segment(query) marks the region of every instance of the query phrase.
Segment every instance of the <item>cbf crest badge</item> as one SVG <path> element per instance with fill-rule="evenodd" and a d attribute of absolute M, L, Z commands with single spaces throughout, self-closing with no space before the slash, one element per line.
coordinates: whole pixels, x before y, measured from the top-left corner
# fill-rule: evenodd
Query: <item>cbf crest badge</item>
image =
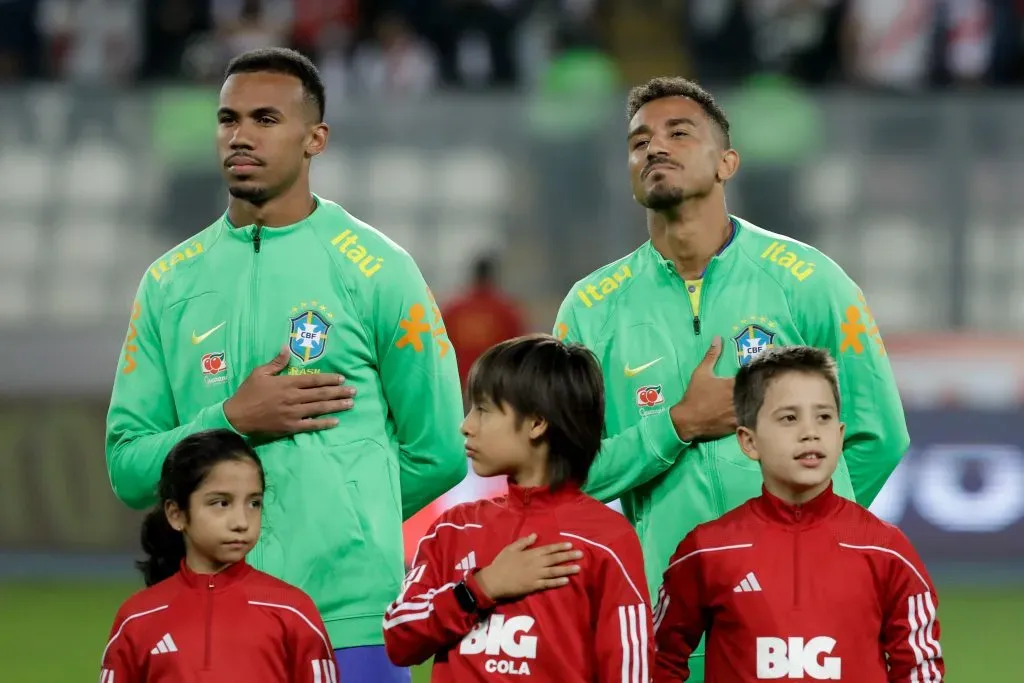
<path fill-rule="evenodd" d="M 293 356 L 303 363 L 308 363 L 319 358 L 325 353 L 328 339 L 328 333 L 333 324 L 327 320 L 328 315 L 325 308 L 321 306 L 322 311 L 315 308 L 310 308 L 290 319 L 290 325 L 289 348 Z"/>
<path fill-rule="evenodd" d="M 760 354 L 774 346 L 775 334 L 766 327 L 758 324 L 747 323 L 732 339 L 735 345 L 738 363 L 741 367 L 747 365 Z"/>

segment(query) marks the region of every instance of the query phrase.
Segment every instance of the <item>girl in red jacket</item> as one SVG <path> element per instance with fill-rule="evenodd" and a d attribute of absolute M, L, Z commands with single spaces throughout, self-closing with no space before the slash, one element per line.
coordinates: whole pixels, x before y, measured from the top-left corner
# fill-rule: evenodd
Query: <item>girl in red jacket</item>
<path fill-rule="evenodd" d="M 666 571 L 655 614 L 657 651 L 655 682 L 690 681 L 690 657 L 704 635 L 706 639 L 705 683 L 753 683 L 766 680 L 839 680 L 849 683 L 941 683 L 945 671 L 937 616 L 938 598 L 925 567 L 904 534 L 854 502 L 833 493 L 831 479 L 841 459 L 845 427 L 840 421 L 840 396 L 835 363 L 825 350 L 800 346 L 769 350 L 739 370 L 735 380 L 734 399 L 739 441 L 746 456 L 760 464 L 764 481 L 762 494 L 713 521 L 697 526 L 680 544 Z"/>
<path fill-rule="evenodd" d="M 442 515 L 421 539 L 399 596 L 387 609 L 383 625 L 386 651 L 395 664 L 406 667 L 434 657 L 431 681 L 488 682 L 533 680 L 566 683 L 649 683 L 654 652 L 647 584 L 639 540 L 625 517 L 579 491 L 601 444 L 605 407 L 601 372 L 594 355 L 581 346 L 568 346 L 545 334 L 509 340 L 487 350 L 472 367 L 468 389 L 471 408 L 462 427 L 474 471 L 482 477 L 508 476 L 508 496 L 459 505 Z"/>
<path fill-rule="evenodd" d="M 190 435 L 176 445 L 164 461 L 158 489 L 160 503 L 144 520 L 140 539 L 147 558 L 138 564 L 148 587 L 129 598 L 119 609 L 103 654 L 100 683 L 209 683 L 229 681 L 252 683 L 338 683 L 333 651 L 321 619 L 311 599 L 299 589 L 248 566 L 243 559 L 259 539 L 265 482 L 263 468 L 255 452 L 241 436 L 224 429 Z"/>

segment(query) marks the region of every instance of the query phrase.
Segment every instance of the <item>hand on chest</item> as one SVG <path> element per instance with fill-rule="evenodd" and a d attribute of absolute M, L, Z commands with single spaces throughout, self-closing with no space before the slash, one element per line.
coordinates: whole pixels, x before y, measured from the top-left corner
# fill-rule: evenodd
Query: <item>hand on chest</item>
<path fill-rule="evenodd" d="M 585 543 L 574 539 L 574 535 L 579 533 L 571 525 L 564 528 L 560 520 L 560 512 L 543 509 L 526 512 L 513 508 L 504 513 L 504 517 L 495 521 L 486 520 L 480 523 L 480 528 L 471 529 L 460 537 L 458 542 L 447 548 L 446 552 L 458 572 L 476 568 L 483 568 L 490 564 L 504 548 L 535 533 L 537 539 L 525 550 L 540 550 L 555 544 L 572 543 L 573 549 L 585 552 L 582 562 L 588 561 L 590 547 Z M 460 561 L 469 558 L 470 562 Z"/>
<path fill-rule="evenodd" d="M 462 581 L 467 572 L 489 568 L 489 579 L 497 595 L 506 596 L 498 599 L 497 612 L 512 616 L 518 614 L 532 615 L 565 610 L 565 606 L 571 604 L 574 610 L 586 602 L 588 587 L 594 585 L 596 569 L 590 547 L 554 529 L 538 530 L 527 524 L 519 532 L 509 528 L 499 528 L 466 535 L 458 545 L 450 548 L 444 561 L 449 565 L 443 569 L 453 584 Z M 548 576 L 548 568 L 577 565 L 580 572 L 570 575 L 568 585 L 538 589 L 537 583 Z M 516 541 L 537 533 L 537 539 L 529 547 L 523 548 Z M 572 544 L 570 552 L 562 548 L 567 542 Z M 585 616 L 587 610 L 580 608 L 579 613 Z"/>
<path fill-rule="evenodd" d="M 344 368 L 350 372 L 361 350 L 366 348 L 362 326 L 335 296 L 302 298 L 268 293 L 266 297 L 241 300 L 216 292 L 208 292 L 188 299 L 167 309 L 162 327 L 162 334 L 165 352 L 172 375 L 188 386 L 212 387 L 221 384 L 237 385 L 257 366 L 267 363 L 285 346 L 289 351 L 289 363 L 283 374 L 293 375 L 337 372 Z"/>
<path fill-rule="evenodd" d="M 578 563 L 582 573 L 573 577 L 568 585 L 534 592 L 515 599 L 503 600 L 479 620 L 468 634 L 460 640 L 454 651 L 476 663 L 487 672 L 514 675 L 532 675 L 539 664 L 548 670 L 563 660 L 568 652 L 579 658 L 580 641 L 567 634 L 589 632 L 592 618 L 585 574 L 590 567 L 586 555 Z M 470 543 L 463 544 L 449 558 L 452 569 L 451 581 L 460 582 L 466 571 L 490 565 L 501 550 L 518 538 L 534 531 L 527 526 L 519 533 L 480 535 Z M 569 540 L 555 532 L 539 533 L 534 548 L 540 549 L 548 545 Z"/>
<path fill-rule="evenodd" d="M 722 341 L 721 353 L 714 365 L 714 374 L 720 377 L 731 377 L 760 354 L 773 347 L 802 341 L 788 316 L 751 313 L 734 315 L 717 314 L 701 325 L 699 334 L 695 334 L 691 321 L 683 311 L 673 319 L 668 316 L 648 316 L 646 311 L 642 321 L 625 321 L 616 328 L 600 355 L 609 391 L 609 403 L 623 407 L 631 415 L 622 417 L 644 417 L 664 411 L 682 397 L 694 371 L 704 359 L 714 338 L 718 336 Z"/>

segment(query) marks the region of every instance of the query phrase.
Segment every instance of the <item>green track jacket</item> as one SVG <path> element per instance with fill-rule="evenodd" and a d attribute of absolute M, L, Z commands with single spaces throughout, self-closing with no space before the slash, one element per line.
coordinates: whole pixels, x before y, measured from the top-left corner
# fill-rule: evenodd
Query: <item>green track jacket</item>
<path fill-rule="evenodd" d="M 733 217 L 734 233 L 730 242 L 712 259 L 703 276 L 697 317 L 683 281 L 671 261 L 664 259 L 650 242 L 577 283 L 561 305 L 553 334 L 588 346 L 601 360 L 606 384 L 607 433 L 584 490 L 604 502 L 619 499 L 640 537 L 653 601 L 673 551 L 689 531 L 759 494 L 762 481 L 759 466 L 742 454 L 735 436 L 691 444 L 680 441 L 667 410 L 681 399 L 689 378 L 717 334 L 723 338 L 723 352 L 715 368 L 718 376 L 729 376 L 768 346 L 804 344 L 827 349 L 838 362 L 842 403 L 841 412 L 846 425 L 845 451 L 834 477 L 835 491 L 868 507 L 907 450 L 909 439 L 900 398 L 879 332 L 860 289 L 835 262 L 813 248 Z"/>
<path fill-rule="evenodd" d="M 107 424 L 106 459 L 113 490 L 130 507 L 152 506 L 163 461 L 174 444 L 187 435 L 210 428 L 230 428 L 222 406 L 254 368 L 271 360 L 286 343 L 292 354 L 287 374 L 337 372 L 358 389 L 354 408 L 337 416 L 341 423 L 335 428 L 255 444 L 269 480 L 261 539 L 248 558 L 251 564 L 305 590 L 317 602 L 335 648 L 382 643 L 382 616 L 387 605 L 398 594 L 404 571 L 402 522 L 464 478 L 467 468 L 459 427 L 463 412 L 456 360 L 434 300 L 412 258 L 401 247 L 336 204 L 318 197 L 318 207 L 305 221 L 282 228 L 233 227 L 225 216 L 154 263 L 141 280 L 115 380 Z"/>

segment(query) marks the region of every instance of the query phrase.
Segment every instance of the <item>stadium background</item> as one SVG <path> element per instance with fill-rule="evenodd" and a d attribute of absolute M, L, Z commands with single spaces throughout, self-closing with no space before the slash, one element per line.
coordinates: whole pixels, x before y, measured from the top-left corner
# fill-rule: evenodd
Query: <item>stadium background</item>
<path fill-rule="evenodd" d="M 763 226 L 819 245 L 862 285 L 887 342 L 908 413 L 913 448 L 873 508 L 907 531 L 938 580 L 948 670 L 955 681 L 1023 681 L 1010 656 L 1024 627 L 1024 442 L 1017 420 L 1024 417 L 1024 214 L 1022 4 L 1013 0 L 551 0 L 380 2 L 275 0 L 0 0 L 0 397 L 0 679 L 16 683 L 93 680 L 112 615 L 139 582 L 132 572 L 138 518 L 110 494 L 103 456 L 104 414 L 135 284 L 152 260 L 214 219 L 225 204 L 212 145 L 218 73 L 231 53 L 262 44 L 295 44 L 315 55 L 328 81 L 331 149 L 314 163 L 314 188 L 381 229 L 413 253 L 441 302 L 461 292 L 475 257 L 498 254 L 503 288 L 519 301 L 533 330 L 549 330 L 558 302 L 579 276 L 630 251 L 645 238 L 641 213 L 629 197 L 625 165 L 623 99 L 628 85 L 660 73 L 695 75 L 714 88 L 729 112 L 744 166 L 728 191 L 731 210 Z M 407 543 L 445 506 L 494 491 L 472 477 L 407 524 Z"/>

